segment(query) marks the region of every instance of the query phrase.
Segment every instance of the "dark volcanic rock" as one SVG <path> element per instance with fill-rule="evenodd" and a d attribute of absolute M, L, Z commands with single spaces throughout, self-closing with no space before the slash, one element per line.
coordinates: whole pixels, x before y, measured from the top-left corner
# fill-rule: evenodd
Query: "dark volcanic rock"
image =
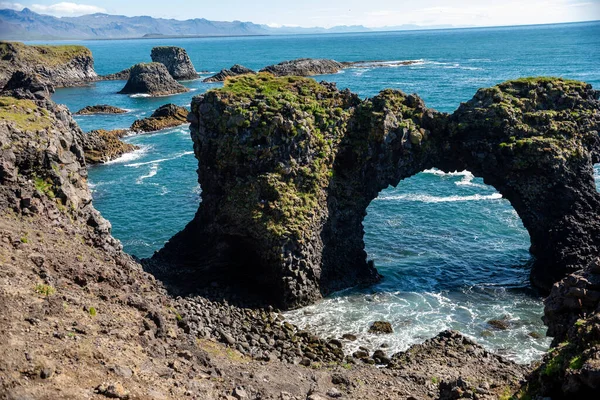
<path fill-rule="evenodd" d="M 322 59 L 316 59 L 305 58 L 282 62 L 278 64 L 265 67 L 259 72 L 267 72 L 279 77 L 280 76 L 308 76 L 328 74 L 333 74 L 338 72 L 345 67 L 344 65 L 334 60 Z"/>
<path fill-rule="evenodd" d="M 250 69 L 245 67 L 238 64 L 236 64 L 229 69 L 223 69 L 218 73 L 210 77 L 203 80 L 203 82 L 210 83 L 218 82 L 222 82 L 229 78 L 242 75 L 251 74 L 256 74 L 256 72 Z"/>
<path fill-rule="evenodd" d="M 150 132 L 181 125 L 187 123 L 187 117 L 189 112 L 186 108 L 174 105 L 175 104 L 167 104 L 158 108 L 150 117 L 135 121 L 131 126 L 131 130 L 135 132 Z"/>
<path fill-rule="evenodd" d="M 123 109 L 114 106 L 108 105 L 96 105 L 94 106 L 87 106 L 80 110 L 75 113 L 75 115 L 81 115 L 102 114 L 120 114 L 128 112 Z"/>
<path fill-rule="evenodd" d="M 117 80 L 128 80 L 130 76 L 131 68 L 127 68 L 127 69 L 121 71 L 113 74 L 104 75 L 98 77 L 98 80 L 104 80 L 108 81 Z"/>
<path fill-rule="evenodd" d="M 20 71 L 35 76 L 41 81 L 56 87 L 76 86 L 95 81 L 97 77 L 94 67 L 94 62 L 91 51 L 84 46 L 62 45 L 58 46 L 42 45 L 29 46 L 18 42 L 0 42 L 0 86 L 5 85 L 14 72 Z"/>
<path fill-rule="evenodd" d="M 203 189 L 201 206 L 194 220 L 155 256 L 155 260 L 173 264 L 172 272 L 190 285 L 198 275 L 204 283 L 226 279 L 274 296 L 272 301 L 288 309 L 313 302 L 324 294 L 363 282 L 375 282 L 379 276 L 364 250 L 362 222 L 369 204 L 382 190 L 424 170 L 436 167 L 446 171 L 469 169 L 495 187 L 512 203 L 530 234 L 533 254 L 538 258 L 532 277 L 544 277 L 543 282 L 554 282 L 598 252 L 600 196 L 594 186 L 592 164 L 598 160 L 599 111 L 597 93 L 584 83 L 545 78 L 508 82 L 489 89 L 481 89 L 471 101 L 462 105 L 451 117 L 427 108 L 419 97 L 388 89 L 373 98 L 362 101 L 348 91 L 338 91 L 335 86 L 297 77 L 274 78 L 267 74 L 229 79 L 224 88 L 194 98 L 190 118 L 196 155 L 199 160 L 199 181 Z M 541 278 L 533 281 L 543 287 Z"/>
<path fill-rule="evenodd" d="M 369 331 L 369 333 L 382 334 L 390 334 L 394 332 L 390 323 L 385 321 L 376 321 L 370 326 Z"/>
<path fill-rule="evenodd" d="M 39 101 L 50 97 L 55 91 L 53 86 L 45 82 L 40 81 L 36 76 L 27 74 L 21 71 L 17 71 L 11 77 L 2 90 L 3 93 L 7 95 L 18 98 L 29 98 L 32 96 Z"/>
<path fill-rule="evenodd" d="M 198 78 L 198 75 L 185 49 L 179 47 L 167 46 L 161 46 L 152 48 L 151 55 L 152 61 L 164 64 L 173 78 L 177 80 L 186 80 Z"/>
<path fill-rule="evenodd" d="M 120 140 L 124 136 L 127 134 L 128 130 L 114 130 L 110 131 L 102 130 L 95 130 L 87 133 L 83 137 L 83 148 L 86 162 L 90 164 L 104 163 L 117 158 L 126 153 L 136 150 L 138 147 Z"/>
<path fill-rule="evenodd" d="M 155 96 L 163 96 L 190 91 L 172 78 L 165 66 L 160 63 L 153 62 L 138 64 L 131 68 L 130 76 L 124 88 L 118 93 L 125 94 L 135 94 L 140 93 Z"/>

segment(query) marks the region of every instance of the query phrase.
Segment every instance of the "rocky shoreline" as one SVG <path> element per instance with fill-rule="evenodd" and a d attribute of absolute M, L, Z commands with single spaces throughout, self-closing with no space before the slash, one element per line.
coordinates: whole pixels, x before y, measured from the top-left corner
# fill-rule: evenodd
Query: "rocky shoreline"
<path fill-rule="evenodd" d="M 600 390 L 600 227 L 600 201 L 591 176 L 591 164 L 600 160 L 600 94 L 584 83 L 553 78 L 522 79 L 483 89 L 451 115 L 430 110 L 419 97 L 388 89 L 365 101 L 332 85 L 298 77 L 275 78 L 266 73 L 223 76 L 225 87 L 194 98 L 191 111 L 169 104 L 158 109 L 149 119 L 134 122 L 135 130 L 149 131 L 190 121 L 203 195 L 196 218 L 154 257 L 140 262 L 123 253 L 120 243 L 112 237 L 110 224 L 94 209 L 87 183 L 87 164 L 106 161 L 133 149 L 119 140 L 126 131 L 83 133 L 65 107 L 52 103 L 50 77 L 39 79 L 22 71 L 11 74 L 0 96 L 0 335 L 11 339 L 0 343 L 0 396 L 7 398 L 307 399 L 346 398 L 434 399 L 591 398 Z M 323 338 L 290 324 L 274 306 L 292 308 L 313 302 L 334 290 L 380 278 L 363 249 L 361 224 L 367 204 L 383 188 L 430 167 L 471 170 L 509 198 L 529 232 L 537 262 L 532 271 L 533 282 L 550 289 L 544 317 L 554 344 L 541 363 L 523 367 L 488 351 L 457 332 L 447 331 L 397 354 L 388 354 L 385 348 L 362 348 L 350 355 L 343 351 L 354 335 Z M 132 66 L 128 84 L 154 94 L 169 92 L 178 84 L 164 63 L 151 63 L 148 80 Z M 275 68 L 277 74 L 318 74 L 344 67 L 325 60 L 297 60 Z M 392 328 L 384 321 L 375 321 L 370 334 L 386 334 Z"/>

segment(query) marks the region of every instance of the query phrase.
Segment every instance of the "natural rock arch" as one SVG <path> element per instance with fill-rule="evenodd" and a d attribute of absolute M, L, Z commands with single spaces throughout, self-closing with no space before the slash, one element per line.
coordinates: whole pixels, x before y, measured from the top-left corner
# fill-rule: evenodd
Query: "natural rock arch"
<path fill-rule="evenodd" d="M 367 262 L 362 223 L 369 203 L 385 188 L 433 166 L 444 171 L 470 170 L 509 199 L 531 236 L 531 251 L 537 260 L 532 271 L 533 284 L 544 289 L 600 253 L 600 197 L 594 185 L 592 164 L 600 158 L 600 117 L 598 93 L 585 83 L 545 78 L 511 81 L 479 92 L 450 116 L 427 108 L 419 97 L 388 89 L 364 102 L 347 90 L 339 92 L 334 85 L 297 77 L 277 78 L 264 74 L 228 80 L 224 89 L 196 97 L 192 103 L 191 126 L 203 199 L 195 219 L 155 255 L 153 265 L 162 265 L 162 277 L 195 286 L 221 279 L 261 288 L 261 295 L 286 309 L 306 305 L 335 290 L 379 279 L 375 266 Z"/>

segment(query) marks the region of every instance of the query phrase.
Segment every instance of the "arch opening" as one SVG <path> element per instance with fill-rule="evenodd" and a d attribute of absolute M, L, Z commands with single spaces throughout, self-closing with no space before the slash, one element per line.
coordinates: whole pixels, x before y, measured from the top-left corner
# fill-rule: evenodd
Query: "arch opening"
<path fill-rule="evenodd" d="M 449 173 L 430 169 L 401 181 L 398 186 L 385 188 L 370 204 L 363 222 L 365 251 L 383 278 L 379 283 L 369 287 L 360 287 L 335 293 L 321 302 L 300 311 L 290 311 L 287 315 L 294 322 L 318 330 L 324 335 L 340 337 L 347 333 L 358 335 L 358 339 L 351 347 L 365 346 L 374 349 L 386 342 L 392 352 L 401 351 L 445 329 L 455 329 L 473 337 L 482 344 L 519 362 L 531 362 L 547 350 L 550 342 L 541 319 L 543 313 L 542 296 L 531 287 L 529 280 L 531 257 L 529 252 L 530 238 L 518 215 L 511 205 L 501 194 L 468 171 Z M 384 337 L 368 334 L 369 325 L 377 319 L 392 322 L 394 334 Z M 499 329 L 489 322 L 496 320 L 506 325 L 506 330 Z"/>

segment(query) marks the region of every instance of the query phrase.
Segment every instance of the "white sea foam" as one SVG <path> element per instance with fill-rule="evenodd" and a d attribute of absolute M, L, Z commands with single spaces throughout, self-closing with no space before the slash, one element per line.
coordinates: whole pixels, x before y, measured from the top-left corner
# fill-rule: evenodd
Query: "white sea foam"
<path fill-rule="evenodd" d="M 143 98 L 152 97 L 152 95 L 144 93 L 140 93 L 136 94 L 133 94 L 128 97 L 132 98 Z"/>
<path fill-rule="evenodd" d="M 123 154 L 122 156 L 116 159 L 104 163 L 104 165 L 117 164 L 128 162 L 130 162 L 138 159 L 144 155 L 151 147 L 152 146 L 145 146 L 141 145 L 140 148 L 131 152 Z"/>
<path fill-rule="evenodd" d="M 153 164 L 152 164 L 149 171 L 147 175 L 140 176 L 136 181 L 136 184 L 142 184 L 144 180 L 152 177 L 158 174 L 159 163 L 155 163 Z"/>
<path fill-rule="evenodd" d="M 163 162 L 168 161 L 174 160 L 194 153 L 193 151 L 186 151 L 169 158 L 160 159 L 144 162 L 128 164 L 124 165 L 127 167 L 132 167 L 136 168 L 141 166 L 148 165 L 159 164 Z"/>
<path fill-rule="evenodd" d="M 488 195 L 483 195 L 479 194 L 464 196 L 445 196 L 441 197 L 422 194 L 407 194 L 388 196 L 382 196 L 375 199 L 378 201 L 407 201 L 429 203 L 459 202 L 475 201 L 494 200 L 501 199 L 502 195 L 499 193 L 495 193 Z"/>

